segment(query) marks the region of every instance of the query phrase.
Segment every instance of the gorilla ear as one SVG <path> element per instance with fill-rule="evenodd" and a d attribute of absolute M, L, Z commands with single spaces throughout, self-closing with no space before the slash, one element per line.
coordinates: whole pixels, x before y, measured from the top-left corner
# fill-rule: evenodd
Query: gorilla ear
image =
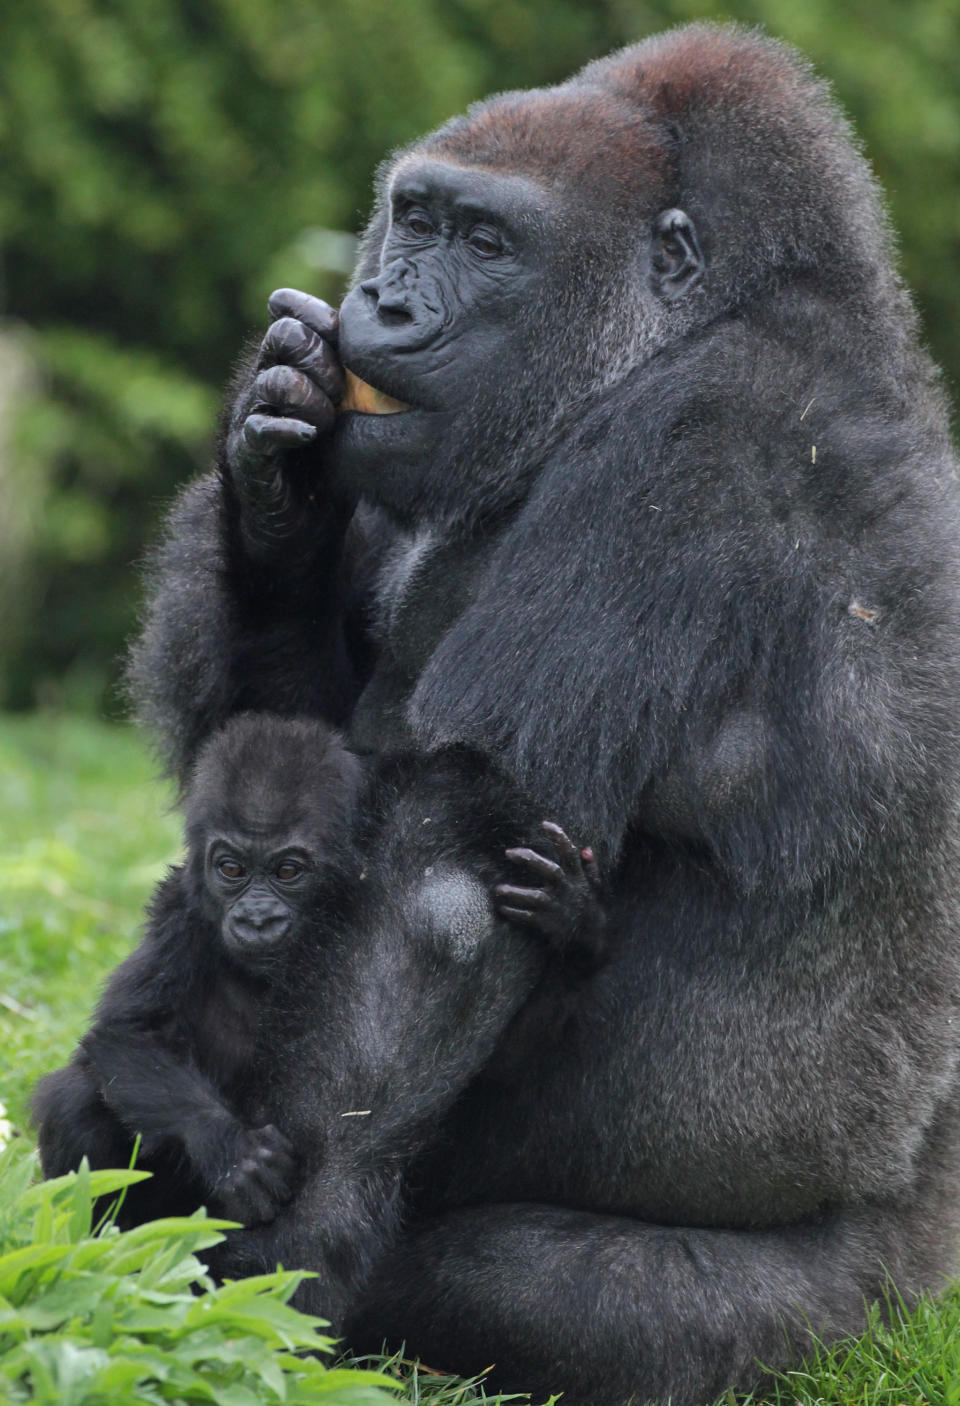
<path fill-rule="evenodd" d="M 673 208 L 662 212 L 654 221 L 652 231 L 652 282 L 655 292 L 666 300 L 673 300 L 681 296 L 700 281 L 706 267 L 693 222 L 683 210 Z"/>

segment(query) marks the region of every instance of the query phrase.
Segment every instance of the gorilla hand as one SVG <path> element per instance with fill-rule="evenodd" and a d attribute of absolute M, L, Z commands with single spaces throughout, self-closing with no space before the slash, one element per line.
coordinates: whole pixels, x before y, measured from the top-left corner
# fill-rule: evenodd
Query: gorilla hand
<path fill-rule="evenodd" d="M 552 859 L 531 848 L 508 849 L 505 853 L 508 860 L 524 869 L 535 882 L 535 887 L 501 883 L 493 889 L 495 907 L 501 917 L 535 930 L 547 939 L 551 950 L 572 971 L 583 974 L 600 966 L 607 956 L 606 915 L 600 899 L 600 882 L 598 866 L 591 848 L 578 849 L 559 825 L 546 821 L 541 826 L 557 859 Z"/>
<path fill-rule="evenodd" d="M 343 393 L 345 378 L 335 347 L 338 330 L 338 312 L 317 298 L 288 288 L 272 293 L 268 306 L 274 320 L 264 337 L 250 375 L 235 403 L 226 442 L 227 467 L 241 506 L 243 525 L 248 544 L 261 552 L 287 545 L 308 515 L 307 506 L 309 466 L 301 452 L 330 432 L 336 417 L 335 403 Z"/>
<path fill-rule="evenodd" d="M 252 1130 L 242 1130 L 236 1138 L 231 1167 L 218 1179 L 211 1192 L 211 1201 L 217 1213 L 248 1226 L 266 1223 L 274 1219 L 280 1207 L 292 1199 L 296 1178 L 296 1163 L 292 1147 L 284 1136 L 271 1124 Z"/>

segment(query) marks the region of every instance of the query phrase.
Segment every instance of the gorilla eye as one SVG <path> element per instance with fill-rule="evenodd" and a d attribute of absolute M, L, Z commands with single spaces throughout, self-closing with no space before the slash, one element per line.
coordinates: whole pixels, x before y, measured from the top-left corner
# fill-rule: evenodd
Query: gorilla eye
<path fill-rule="evenodd" d="M 419 238 L 427 238 L 433 235 L 435 231 L 432 222 L 421 212 L 414 210 L 407 213 L 405 222 L 408 229 L 413 235 Z"/>
<path fill-rule="evenodd" d="M 282 881 L 287 882 L 294 880 L 301 874 L 303 867 L 301 864 L 293 860 L 285 860 L 276 869 L 276 877 Z"/>
<path fill-rule="evenodd" d="M 503 252 L 503 246 L 499 237 L 495 232 L 485 229 L 475 229 L 469 236 L 470 247 L 483 257 L 493 257 Z"/>
<path fill-rule="evenodd" d="M 237 860 L 227 857 L 223 857 L 217 863 L 217 869 L 220 875 L 229 880 L 237 880 L 245 876 L 245 869 Z"/>

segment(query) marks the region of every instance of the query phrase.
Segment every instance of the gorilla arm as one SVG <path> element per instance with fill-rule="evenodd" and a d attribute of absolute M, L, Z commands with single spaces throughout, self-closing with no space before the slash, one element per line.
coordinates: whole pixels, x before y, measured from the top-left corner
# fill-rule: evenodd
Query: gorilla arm
<path fill-rule="evenodd" d="M 937 789 L 935 762 L 955 666 L 947 647 L 917 674 L 910 637 L 917 631 L 941 648 L 940 611 L 950 599 L 925 585 L 930 572 L 952 573 L 949 531 L 938 527 L 937 480 L 918 472 L 902 425 L 879 422 L 838 368 L 825 365 L 816 378 L 781 330 L 744 322 L 722 324 L 690 346 L 663 353 L 601 399 L 539 479 L 521 513 L 505 533 L 478 592 L 423 671 L 407 712 L 416 736 L 426 746 L 458 739 L 488 754 L 572 834 L 589 836 L 609 861 L 620 853 L 628 826 L 703 841 L 736 882 L 786 882 L 806 889 L 836 861 L 858 853 L 870 830 L 886 830 L 908 787 Z M 918 567 L 914 538 L 921 521 L 930 554 Z M 882 631 L 865 617 L 883 613 Z M 680 815 L 670 822 L 674 790 Z"/>
<path fill-rule="evenodd" d="M 235 713 L 251 709 L 320 717 L 339 725 L 347 720 L 368 668 L 365 603 L 376 564 L 391 535 L 379 516 L 367 508 L 354 515 L 352 501 L 333 501 L 323 475 L 326 441 L 344 378 L 335 354 L 336 313 L 318 300 L 284 289 L 270 300 L 273 321 L 257 353 L 241 368 L 219 452 L 219 471 L 194 483 L 179 499 L 152 562 L 143 633 L 132 651 L 127 687 L 170 768 L 182 781 L 203 738 Z"/>

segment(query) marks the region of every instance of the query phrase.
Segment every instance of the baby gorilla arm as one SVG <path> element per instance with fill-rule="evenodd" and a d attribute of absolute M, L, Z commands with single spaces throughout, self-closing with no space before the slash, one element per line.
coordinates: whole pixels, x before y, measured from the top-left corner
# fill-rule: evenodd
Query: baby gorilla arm
<path fill-rule="evenodd" d="M 237 1119 L 216 1088 L 188 1054 L 177 1052 L 132 1026 L 99 1021 L 80 1046 L 97 1072 L 100 1095 L 107 1110 L 131 1136 L 140 1135 L 143 1159 L 148 1166 L 157 1155 L 172 1146 L 181 1150 L 205 1200 L 219 1213 L 248 1225 L 271 1220 L 278 1206 L 291 1198 L 295 1167 L 293 1149 L 272 1124 L 250 1130 Z"/>

